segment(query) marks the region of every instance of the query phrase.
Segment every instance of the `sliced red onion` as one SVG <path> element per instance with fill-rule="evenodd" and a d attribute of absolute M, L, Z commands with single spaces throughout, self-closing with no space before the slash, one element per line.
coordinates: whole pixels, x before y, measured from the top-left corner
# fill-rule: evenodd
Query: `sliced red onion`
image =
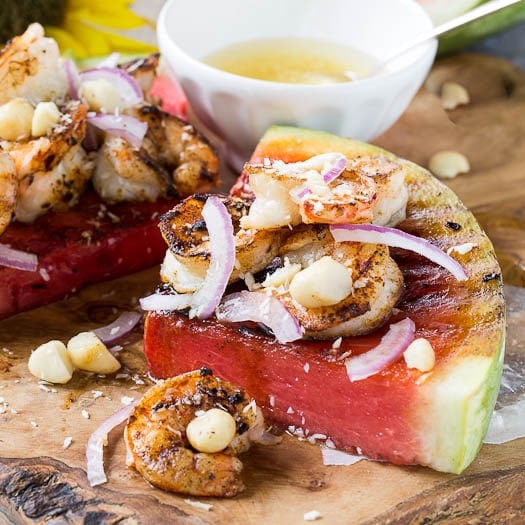
<path fill-rule="evenodd" d="M 467 280 L 468 276 L 462 266 L 454 259 L 439 248 L 435 246 L 425 239 L 410 234 L 398 229 L 372 224 L 339 224 L 337 225 L 330 225 L 330 230 L 334 238 L 338 242 L 344 242 L 348 241 L 365 243 L 382 244 L 392 247 L 401 248 L 415 252 L 423 256 L 446 269 L 459 281 Z"/>
<path fill-rule="evenodd" d="M 93 125 L 109 134 L 118 136 L 129 142 L 133 146 L 137 148 L 141 146 L 148 127 L 146 123 L 141 121 L 134 117 L 126 115 L 104 114 L 96 114 L 95 116 L 91 116 L 86 119 L 87 123 Z"/>
<path fill-rule="evenodd" d="M 210 251 L 210 264 L 202 285 L 192 296 L 192 306 L 189 316 L 204 319 L 212 315 L 222 298 L 235 264 L 235 248 L 233 227 L 231 217 L 224 203 L 216 196 L 209 196 L 202 211 L 209 237 Z"/>
<path fill-rule="evenodd" d="M 78 70 L 75 63 L 72 59 L 67 59 L 64 64 L 68 86 L 68 93 L 70 98 L 74 100 L 78 100 L 78 90 L 80 83 L 80 78 Z"/>
<path fill-rule="evenodd" d="M 271 329 L 279 343 L 286 343 L 301 339 L 303 335 L 303 331 L 298 321 L 288 310 L 281 301 L 262 292 L 257 292 L 241 291 L 226 296 L 216 310 L 216 316 L 219 321 L 233 322 L 252 321 L 262 323 Z"/>
<path fill-rule="evenodd" d="M 345 156 L 341 154 L 337 156 L 332 167 L 328 171 L 323 174 L 323 179 L 326 184 L 330 183 L 338 177 L 346 168 L 347 160 Z"/>
<path fill-rule="evenodd" d="M 325 154 L 317 156 L 335 155 L 332 167 L 322 174 L 323 181 L 327 184 L 329 184 L 335 180 L 346 168 L 347 160 L 345 156 L 341 154 Z M 290 194 L 294 202 L 299 203 L 303 201 L 305 197 L 312 193 L 312 190 L 309 188 L 307 183 L 291 190 Z M 316 157 L 312 157 L 313 160 Z M 304 162 L 308 164 L 308 161 Z"/>
<path fill-rule="evenodd" d="M 105 80 L 110 83 L 119 93 L 126 107 L 130 107 L 140 103 L 143 99 L 143 93 L 137 81 L 125 71 L 115 67 L 101 67 L 85 70 L 80 73 L 80 82 L 98 80 Z"/>
<path fill-rule="evenodd" d="M 38 266 L 38 259 L 37 255 L 12 248 L 4 244 L 0 243 L 0 265 L 16 269 L 27 271 L 36 271 Z"/>
<path fill-rule="evenodd" d="M 130 332 L 137 324 L 140 320 L 142 316 L 139 312 L 130 311 L 124 312 L 114 321 L 106 326 L 95 329 L 93 331 L 104 344 L 108 345 L 116 341 Z"/>
<path fill-rule="evenodd" d="M 82 142 L 82 147 L 88 152 L 95 151 L 100 147 L 99 141 L 100 129 L 90 124 L 86 125 L 86 131 L 85 136 Z"/>
<path fill-rule="evenodd" d="M 226 207 L 218 196 L 209 196 L 202 210 L 202 214 L 208 231 L 210 250 L 210 264 L 200 288 L 194 294 L 153 294 L 139 300 L 143 310 L 171 311 L 184 309 L 190 307 L 189 318 L 197 317 L 203 319 L 210 317 L 218 305 L 224 293 L 235 264 L 235 247 L 233 226 L 231 217 Z"/>
<path fill-rule="evenodd" d="M 378 373 L 398 359 L 414 339 L 415 325 L 411 319 L 406 318 L 401 321 L 390 325 L 388 332 L 384 335 L 378 345 L 365 353 L 350 357 L 345 360 L 345 364 L 348 376 L 351 382 L 362 380 Z"/>
<path fill-rule="evenodd" d="M 148 311 L 169 311 L 186 309 L 192 305 L 192 294 L 166 294 L 154 293 L 139 300 L 142 309 Z"/>
<path fill-rule="evenodd" d="M 107 437 L 110 431 L 128 419 L 138 401 L 135 401 L 121 408 L 114 413 L 102 422 L 100 426 L 92 433 L 88 440 L 86 452 L 87 477 L 91 486 L 99 485 L 108 481 L 104 470 L 103 453 L 103 448 L 107 443 Z"/>

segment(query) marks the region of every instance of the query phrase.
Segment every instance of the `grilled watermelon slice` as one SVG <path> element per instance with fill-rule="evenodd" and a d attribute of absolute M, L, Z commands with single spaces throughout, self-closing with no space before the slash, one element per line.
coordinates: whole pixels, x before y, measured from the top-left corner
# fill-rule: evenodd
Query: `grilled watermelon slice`
<path fill-rule="evenodd" d="M 406 291 L 398 306 L 402 315 L 410 317 L 416 324 L 416 336 L 428 338 L 436 352 L 436 366 L 427 374 L 408 368 L 402 358 L 376 375 L 360 381 L 350 382 L 340 356 L 349 350 L 356 355 L 375 346 L 386 329 L 370 335 L 344 339 L 339 348 L 333 348 L 330 341 L 300 341 L 282 345 L 249 324 L 223 325 L 214 320 L 190 320 L 182 313 L 153 312 L 148 315 L 145 328 L 145 353 L 153 376 L 164 378 L 204 366 L 212 368 L 215 374 L 242 386 L 254 396 L 270 422 L 303 435 L 323 434 L 329 437 L 339 449 L 360 452 L 367 456 L 400 464 L 422 464 L 441 471 L 459 473 L 471 463 L 480 448 L 498 393 L 504 349 L 504 305 L 500 270 L 491 243 L 474 218 L 451 190 L 415 164 L 406 161 L 409 192 L 408 216 L 399 228 L 427 239 L 444 250 L 471 242 L 470 252 L 456 255 L 469 277 L 467 281 L 459 282 L 441 268 L 415 254 L 400 250 L 392 251 L 405 277 Z M 373 154 L 392 155 L 373 146 L 321 132 L 290 127 L 272 127 L 267 131 L 253 154 L 252 162 L 267 158 L 295 162 L 323 152 L 338 151 L 350 157 Z M 233 192 L 249 194 L 246 181 L 241 177 Z"/>
<path fill-rule="evenodd" d="M 0 266 L 0 319 L 65 298 L 85 285 L 115 278 L 154 266 L 162 260 L 165 252 L 165 245 L 158 228 L 158 216 L 176 204 L 176 199 L 165 199 L 154 202 L 127 203 L 110 206 L 103 203 L 94 191 L 88 191 L 81 197 L 79 202 L 74 208 L 62 213 L 49 212 L 31 224 L 11 223 L 1 237 L 1 242 L 20 250 L 36 254 L 39 262 L 37 271 L 31 272 Z"/>

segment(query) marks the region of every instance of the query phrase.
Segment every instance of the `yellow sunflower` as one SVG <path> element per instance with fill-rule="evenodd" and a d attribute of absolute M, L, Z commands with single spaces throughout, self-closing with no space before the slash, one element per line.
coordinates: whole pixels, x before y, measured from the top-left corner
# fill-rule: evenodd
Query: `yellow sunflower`
<path fill-rule="evenodd" d="M 154 27 L 153 22 L 133 12 L 131 8 L 133 0 L 2 0 L 2 9 L 0 9 L 0 36 L 4 41 L 13 36 L 22 33 L 30 22 L 39 22 L 45 26 L 46 34 L 56 39 L 63 53 L 69 53 L 78 59 L 101 56 L 114 52 L 120 52 L 133 55 L 150 53 L 158 50 L 153 44 L 125 35 L 127 31 L 147 26 Z"/>

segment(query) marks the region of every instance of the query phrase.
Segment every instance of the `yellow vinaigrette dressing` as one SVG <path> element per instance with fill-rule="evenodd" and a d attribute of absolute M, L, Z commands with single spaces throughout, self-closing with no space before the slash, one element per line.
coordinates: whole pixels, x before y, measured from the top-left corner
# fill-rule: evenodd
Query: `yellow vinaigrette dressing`
<path fill-rule="evenodd" d="M 320 40 L 286 37 L 288 38 L 259 39 L 237 43 L 214 52 L 203 59 L 204 63 L 227 72 L 242 76 L 262 80 L 286 83 L 309 84 L 320 84 L 346 82 L 365 76 L 373 64 L 373 59 L 348 46 Z"/>

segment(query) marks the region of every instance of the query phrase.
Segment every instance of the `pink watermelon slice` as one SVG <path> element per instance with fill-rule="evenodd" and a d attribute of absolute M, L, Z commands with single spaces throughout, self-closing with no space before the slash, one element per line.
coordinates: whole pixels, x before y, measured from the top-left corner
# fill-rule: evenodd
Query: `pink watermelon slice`
<path fill-rule="evenodd" d="M 436 365 L 429 374 L 409 369 L 402 358 L 377 374 L 361 381 L 350 382 L 341 356 L 346 352 L 362 353 L 376 345 L 386 328 L 366 336 L 345 338 L 339 348 L 332 348 L 332 341 L 303 341 L 281 344 L 248 323 L 226 325 L 214 320 L 190 320 L 182 313 L 150 312 L 145 325 L 145 352 L 152 376 L 165 378 L 204 366 L 211 368 L 216 375 L 243 387 L 255 398 L 270 422 L 303 436 L 327 437 L 340 449 L 399 464 L 421 464 L 446 472 L 459 473 L 471 463 L 480 448 L 498 392 L 503 357 L 505 317 L 500 270 L 491 243 L 473 217 L 451 190 L 414 163 L 402 161 L 406 168 L 409 200 L 406 220 L 399 227 L 409 233 L 423 237 L 444 250 L 472 242 L 472 250 L 457 257 L 470 278 L 459 283 L 447 271 L 416 255 L 400 250 L 392 253 L 404 274 L 406 290 L 398 306 L 401 316 L 409 316 L 416 323 L 416 336 L 428 338 L 436 352 Z M 362 155 L 393 155 L 373 146 L 321 132 L 290 127 L 272 127 L 267 131 L 253 154 L 252 161 L 260 162 L 265 158 L 296 162 L 324 152 L 338 151 L 350 158 Z M 248 194 L 246 180 L 241 177 L 233 192 Z"/>

